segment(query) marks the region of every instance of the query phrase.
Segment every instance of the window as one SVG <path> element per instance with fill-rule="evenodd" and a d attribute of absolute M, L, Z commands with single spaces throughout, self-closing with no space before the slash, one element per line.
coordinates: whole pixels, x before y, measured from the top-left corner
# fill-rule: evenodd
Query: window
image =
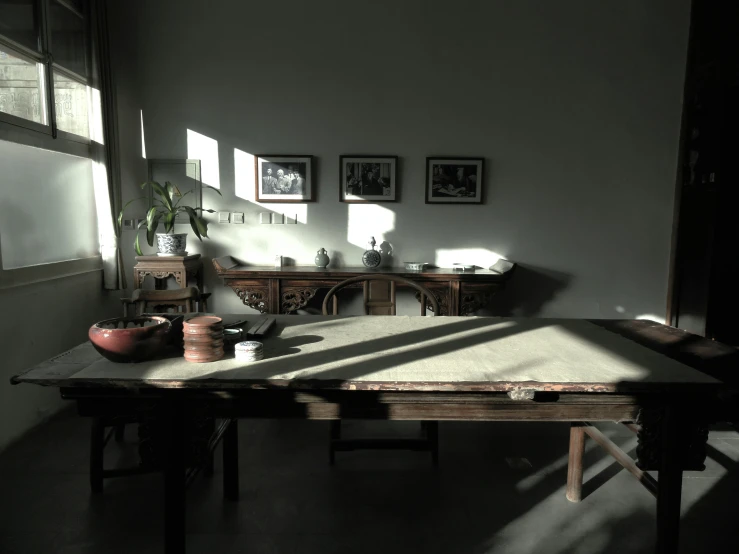
<path fill-rule="evenodd" d="M 42 64 L 16 54 L 0 49 L 0 112 L 45 125 L 49 122 L 44 100 L 44 69 Z"/>
<path fill-rule="evenodd" d="M 100 148 L 90 142 L 102 143 L 101 96 L 95 85 L 97 76 L 93 60 L 98 60 L 93 41 L 92 16 L 99 0 L 0 0 L 0 164 L 4 177 L 0 192 L 0 289 L 101 268 L 97 202 L 101 196 L 108 201 L 107 180 L 100 178 Z"/>
<path fill-rule="evenodd" d="M 47 135 L 50 143 L 42 145 L 51 149 L 70 153 L 69 147 L 63 145 L 68 142 L 88 143 L 91 135 L 94 90 L 92 86 L 93 75 L 90 6 L 91 0 L 0 0 L 0 125 L 22 127 Z M 80 154 L 78 146 L 72 153 Z M 8 138 L 6 130 L 2 138 Z"/>

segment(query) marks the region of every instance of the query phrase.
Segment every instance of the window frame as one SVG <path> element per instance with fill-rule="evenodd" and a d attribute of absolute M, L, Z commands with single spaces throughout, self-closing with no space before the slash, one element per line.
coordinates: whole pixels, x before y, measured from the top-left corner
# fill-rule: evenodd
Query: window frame
<path fill-rule="evenodd" d="M 0 34 L 0 48 L 28 62 L 41 64 L 45 88 L 44 95 L 46 125 L 0 111 L 0 140 L 95 160 L 95 146 L 90 138 L 57 129 L 54 84 L 54 74 L 58 73 L 90 88 L 97 88 L 98 74 L 96 65 L 97 55 L 95 51 L 97 41 L 94 31 L 93 18 L 98 0 L 89 0 L 86 4 L 86 13 L 82 13 L 66 0 L 35 0 L 34 24 L 38 45 L 37 51 Z M 77 15 L 85 18 L 87 30 L 85 67 L 89 77 L 82 76 L 54 62 L 50 20 L 50 5 L 53 1 L 57 2 Z M 2 263 L 2 254 L 0 250 L 0 290 L 92 272 L 102 271 L 103 265 L 101 254 L 90 257 L 65 260 L 4 270 Z"/>
<path fill-rule="evenodd" d="M 35 25 L 39 47 L 36 51 L 0 34 L 0 46 L 11 54 L 31 63 L 39 63 L 43 66 L 45 113 L 47 124 L 39 123 L 6 113 L 0 111 L 0 139 L 82 157 L 93 158 L 91 138 L 58 129 L 56 119 L 54 76 L 57 73 L 88 87 L 94 87 L 95 75 L 93 60 L 94 39 L 92 22 L 93 4 L 96 0 L 88 0 L 85 13 L 79 12 L 73 5 L 64 0 L 35 0 Z M 89 77 L 82 76 L 54 61 L 50 17 L 50 2 L 56 2 L 77 16 L 85 20 L 87 34 L 85 64 Z"/>

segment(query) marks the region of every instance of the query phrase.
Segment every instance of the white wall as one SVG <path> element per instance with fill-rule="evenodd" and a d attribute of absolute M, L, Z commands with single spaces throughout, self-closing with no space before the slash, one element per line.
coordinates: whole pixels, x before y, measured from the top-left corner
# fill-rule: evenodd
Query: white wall
<path fill-rule="evenodd" d="M 218 159 L 203 158 L 203 171 L 209 184 L 220 185 L 224 199 L 205 194 L 205 207 L 246 212 L 245 226 L 211 224 L 211 240 L 199 245 L 192 236 L 190 249 L 210 257 L 231 254 L 254 264 L 271 262 L 276 253 L 310 265 L 317 249 L 325 247 L 336 262 L 359 266 L 364 243 L 370 235 L 393 244 L 396 260 L 439 261 L 455 258 L 484 266 L 498 254 L 521 263 L 519 274 L 492 308 L 498 313 L 582 317 L 628 317 L 664 314 L 677 151 L 689 18 L 689 0 L 654 0 L 647 2 L 422 0 L 233 2 L 166 1 L 133 3 L 116 0 L 110 8 L 115 74 L 127 101 L 118 114 L 128 128 L 121 147 L 128 153 L 127 195 L 132 198 L 145 175 L 139 160 L 140 140 L 132 131 L 143 109 L 149 158 L 188 157 L 188 129 L 217 142 Z M 259 226 L 258 213 L 266 209 L 282 211 L 280 205 L 257 205 L 249 200 L 247 154 L 311 154 L 317 157 L 318 202 L 299 206 L 305 223 L 292 227 Z M 356 207 L 338 202 L 338 156 L 351 153 L 399 155 L 400 202 Z M 424 202 L 425 157 L 431 155 L 485 156 L 485 206 L 427 206 Z M 215 291 L 213 309 L 228 311 L 241 307 L 236 296 L 220 284 L 208 264 L 207 286 Z"/>

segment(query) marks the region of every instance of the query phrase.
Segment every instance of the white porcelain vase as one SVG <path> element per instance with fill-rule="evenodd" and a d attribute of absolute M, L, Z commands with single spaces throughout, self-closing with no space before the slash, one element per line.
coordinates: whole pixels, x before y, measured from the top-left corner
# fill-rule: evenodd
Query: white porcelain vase
<path fill-rule="evenodd" d="M 156 233 L 158 256 L 180 256 L 186 254 L 186 245 L 187 233 L 182 233 L 170 234 L 164 233 Z"/>

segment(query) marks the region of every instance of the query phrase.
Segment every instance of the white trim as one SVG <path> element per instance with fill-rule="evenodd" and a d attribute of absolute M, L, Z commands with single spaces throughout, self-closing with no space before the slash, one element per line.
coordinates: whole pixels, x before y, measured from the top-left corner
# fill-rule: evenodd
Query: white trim
<path fill-rule="evenodd" d="M 40 264 L 11 269 L 1 269 L 1 252 L 0 255 L 0 290 L 32 284 L 97 271 L 103 271 L 102 256 L 95 256 L 87 258 L 82 258 L 50 263 Z"/>

